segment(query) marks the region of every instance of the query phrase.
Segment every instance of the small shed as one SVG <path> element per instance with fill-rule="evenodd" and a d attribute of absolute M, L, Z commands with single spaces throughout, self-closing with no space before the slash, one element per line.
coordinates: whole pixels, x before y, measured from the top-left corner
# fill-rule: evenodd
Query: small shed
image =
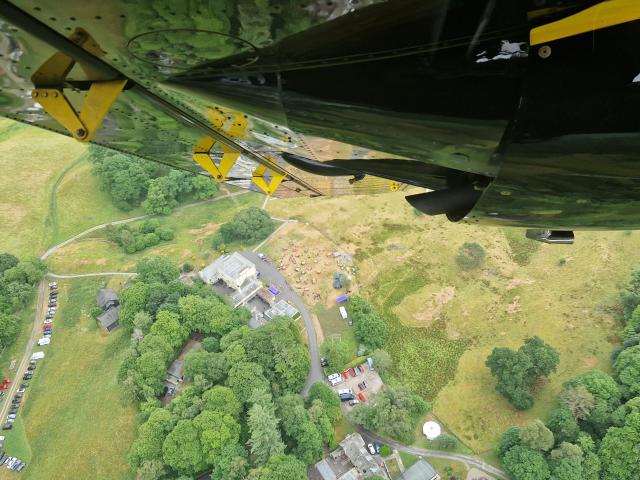
<path fill-rule="evenodd" d="M 98 291 L 96 299 L 97 304 L 104 312 L 111 308 L 119 306 L 119 299 L 114 289 L 105 288 Z"/>
<path fill-rule="evenodd" d="M 119 326 L 119 306 L 114 306 L 105 311 L 97 317 L 97 321 L 109 332 L 110 332 Z"/>

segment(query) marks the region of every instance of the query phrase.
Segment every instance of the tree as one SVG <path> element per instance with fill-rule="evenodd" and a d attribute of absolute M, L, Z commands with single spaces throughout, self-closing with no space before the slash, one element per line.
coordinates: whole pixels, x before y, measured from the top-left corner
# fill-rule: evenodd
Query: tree
<path fill-rule="evenodd" d="M 208 297 L 204 298 L 194 295 L 188 295 L 181 298 L 178 302 L 180 312 L 186 325 L 190 331 L 217 335 L 222 336 L 238 326 L 234 320 L 232 309 L 217 297 Z"/>
<path fill-rule="evenodd" d="M 368 402 L 356 406 L 350 413 L 350 419 L 368 429 L 402 441 L 407 441 L 412 438 L 416 422 L 431 408 L 422 398 L 403 387 L 397 388 L 388 387 L 369 398 Z"/>
<path fill-rule="evenodd" d="M 164 283 L 168 283 L 179 277 L 180 271 L 168 258 L 159 256 L 149 256 L 141 259 L 136 266 L 136 270 L 138 273 L 138 280 L 143 282 L 150 283 L 157 282 Z"/>
<path fill-rule="evenodd" d="M 120 307 L 119 318 L 120 324 L 129 329 L 133 328 L 133 322 L 136 314 L 144 309 L 147 303 L 149 293 L 149 289 L 148 285 L 142 282 L 137 282 L 122 290 L 120 297 Z"/>
<path fill-rule="evenodd" d="M 566 405 L 562 405 L 553 411 L 547 425 L 552 432 L 556 442 L 574 442 L 580 432 L 580 429 L 576 420 L 570 409 Z"/>
<path fill-rule="evenodd" d="M 373 365 L 376 370 L 380 375 L 384 375 L 385 371 L 392 365 L 392 361 L 391 357 L 387 351 L 382 349 L 377 349 L 370 355 L 373 361 Z"/>
<path fill-rule="evenodd" d="M 204 350 L 211 353 L 220 351 L 220 343 L 217 337 L 207 337 L 202 341 L 201 345 Z"/>
<path fill-rule="evenodd" d="M 342 416 L 342 412 L 340 404 L 340 399 L 334 391 L 324 383 L 320 382 L 316 382 L 310 387 L 308 400 L 310 404 L 315 400 L 320 400 L 322 405 L 322 412 L 334 425 Z"/>
<path fill-rule="evenodd" d="M 230 222 L 223 224 L 220 228 L 218 234 L 220 239 L 227 244 L 234 242 L 239 242 L 247 244 L 255 243 L 269 236 L 276 227 L 267 212 L 256 207 L 250 207 L 237 213 Z M 220 240 L 213 239 L 215 244 L 215 242 Z M 214 245 L 215 249 L 219 245 Z"/>
<path fill-rule="evenodd" d="M 157 352 L 161 354 L 165 364 L 168 364 L 170 360 L 174 357 L 174 348 L 169 343 L 166 337 L 162 335 L 147 334 L 138 345 L 138 353 L 143 354 L 149 352 Z"/>
<path fill-rule="evenodd" d="M 634 311 L 640 304 L 640 271 L 634 271 L 631 275 L 631 279 L 629 285 L 621 292 L 620 296 L 623 307 L 623 311 L 625 319 L 630 319 Z"/>
<path fill-rule="evenodd" d="M 359 341 L 371 348 L 380 348 L 385 342 L 389 332 L 388 327 L 385 321 L 374 309 L 369 303 L 357 295 L 353 295 L 350 300 L 348 308 L 354 323 L 354 334 Z"/>
<path fill-rule="evenodd" d="M 327 360 L 329 368 L 334 371 L 338 371 L 342 369 L 347 362 L 355 352 L 352 352 L 349 343 L 339 338 L 330 337 L 324 341 L 321 347 L 321 353 Z"/>
<path fill-rule="evenodd" d="M 200 442 L 203 450 L 205 461 L 210 465 L 214 465 L 223 450 L 225 446 L 233 445 L 238 443 L 240 436 L 240 425 L 234 417 L 217 411 L 213 411 L 205 410 L 193 419 L 193 425 L 200 431 Z"/>
<path fill-rule="evenodd" d="M 162 457 L 162 445 L 167 434 L 172 430 L 176 423 L 176 419 L 168 410 L 160 408 L 156 408 L 150 414 L 146 422 L 141 425 L 138 429 L 138 435 L 131 447 L 129 454 L 129 462 L 134 467 L 140 466 L 147 462 L 160 460 Z"/>
<path fill-rule="evenodd" d="M 595 441 L 586 433 L 581 433 L 578 437 L 576 443 L 581 449 L 583 453 L 582 470 L 583 480 L 599 480 L 601 469 L 601 463 L 600 459 L 596 453 Z"/>
<path fill-rule="evenodd" d="M 617 358 L 613 366 L 615 377 L 620 385 L 625 398 L 631 398 L 640 394 L 640 345 L 636 345 L 623 351 Z"/>
<path fill-rule="evenodd" d="M 257 389 L 262 389 L 267 390 L 270 386 L 263 373 L 263 368 L 257 364 L 249 362 L 242 362 L 232 366 L 228 374 L 228 384 L 240 401 L 244 403 L 248 401 L 253 391 Z"/>
<path fill-rule="evenodd" d="M 203 446 L 200 441 L 199 432 L 195 425 L 193 420 L 180 420 L 164 440 L 162 449 L 164 462 L 179 472 L 189 474 L 193 474 L 204 470 L 206 466 Z"/>
<path fill-rule="evenodd" d="M 456 258 L 456 262 L 461 269 L 466 270 L 471 270 L 479 267 L 483 263 L 485 254 L 484 249 L 479 244 L 474 242 L 472 243 L 467 242 L 460 246 Z"/>
<path fill-rule="evenodd" d="M 532 365 L 529 375 L 536 380 L 541 377 L 546 377 L 555 372 L 559 361 L 559 355 L 557 351 L 538 337 L 534 336 L 525 340 L 525 342 L 519 350 L 530 358 Z"/>
<path fill-rule="evenodd" d="M 174 208 L 179 204 L 176 198 L 177 192 L 177 187 L 167 176 L 153 179 L 149 181 L 147 195 L 142 205 L 146 213 L 151 214 L 156 214 L 167 215 L 171 213 Z"/>
<path fill-rule="evenodd" d="M 20 330 L 20 323 L 18 318 L 16 315 L 5 313 L 0 312 L 0 349 L 8 346 L 13 344 Z"/>
<path fill-rule="evenodd" d="M 184 359 L 185 369 L 185 375 L 187 379 L 192 379 L 197 375 L 201 375 L 213 383 L 220 383 L 225 379 L 228 369 L 227 363 L 223 354 L 219 353 L 211 353 L 203 351 L 197 351 L 188 353 Z"/>
<path fill-rule="evenodd" d="M 533 367 L 532 363 L 528 356 L 519 351 L 517 352 L 507 348 L 499 348 L 494 349 L 487 359 L 486 364 L 490 369 L 492 374 L 497 380 L 496 390 L 507 398 L 517 409 L 522 410 L 530 408 L 533 404 L 533 399 L 528 389 L 530 380 L 529 373 Z"/>
<path fill-rule="evenodd" d="M 151 163 L 137 158 L 119 154 L 111 154 L 95 161 L 94 172 L 99 179 L 101 188 L 110 195 L 115 205 L 122 210 L 128 211 L 140 204 L 146 195 L 149 182 L 157 167 Z"/>
<path fill-rule="evenodd" d="M 0 276 L 7 270 L 16 266 L 19 262 L 18 258 L 13 255 L 9 253 L 0 253 Z"/>
<path fill-rule="evenodd" d="M 188 330 L 181 324 L 179 315 L 171 312 L 163 311 L 159 311 L 156 317 L 156 320 L 149 330 L 151 334 L 164 337 L 171 346 L 176 349 L 182 346 L 188 336 Z"/>
<path fill-rule="evenodd" d="M 164 477 L 167 473 L 164 465 L 161 460 L 154 460 L 150 461 L 147 461 L 141 464 L 137 471 L 137 480 L 158 480 Z"/>
<path fill-rule="evenodd" d="M 594 406 L 594 396 L 588 391 L 584 385 L 580 385 L 574 388 L 569 388 L 563 391 L 560 396 L 561 402 L 565 404 L 577 420 L 583 420 L 587 418 Z"/>
<path fill-rule="evenodd" d="M 293 437 L 296 445 L 294 451 L 296 456 L 306 464 L 309 465 L 318 461 L 322 458 L 323 450 L 322 438 L 315 424 L 309 421 L 307 421 L 299 426 Z"/>
<path fill-rule="evenodd" d="M 136 313 L 133 319 L 133 327 L 145 333 L 147 332 L 153 321 L 150 315 L 147 312 L 141 311 Z"/>
<path fill-rule="evenodd" d="M 503 464 L 508 474 L 515 480 L 549 480 L 551 477 L 549 467 L 542 453 L 536 451 L 524 446 L 514 446 L 504 455 Z"/>
<path fill-rule="evenodd" d="M 258 465 L 265 464 L 271 456 L 284 453 L 284 445 L 282 442 L 278 428 L 278 420 L 270 409 L 266 408 L 259 404 L 254 404 L 249 411 L 247 423 L 250 431 L 250 438 L 247 443 L 251 448 L 251 452 L 254 456 Z"/>
<path fill-rule="evenodd" d="M 496 451 L 499 457 L 503 459 L 504 455 L 512 448 L 517 445 L 521 445 L 520 433 L 520 429 L 516 427 L 511 427 L 504 432 L 499 441 L 496 447 Z"/>
<path fill-rule="evenodd" d="M 576 463 L 581 464 L 583 457 L 583 452 L 581 448 L 577 445 L 567 442 L 561 442 L 559 447 L 555 449 L 550 452 L 550 458 L 557 461 L 562 460 L 569 460 Z"/>
<path fill-rule="evenodd" d="M 537 419 L 520 429 L 520 434 L 521 444 L 534 450 L 548 451 L 554 446 L 554 439 L 553 434 L 544 424 L 541 420 Z"/>
<path fill-rule="evenodd" d="M 242 410 L 242 405 L 234 393 L 230 388 L 220 385 L 216 385 L 202 394 L 203 403 L 203 407 L 205 410 L 218 411 L 238 419 Z"/>
<path fill-rule="evenodd" d="M 166 362 L 163 356 L 162 352 L 155 351 L 151 351 L 143 354 L 138 357 L 135 364 L 136 378 L 136 383 L 138 387 L 144 390 L 144 386 L 149 387 L 151 396 L 155 396 L 159 395 L 163 388 L 166 375 Z M 145 394 L 146 397 L 150 396 Z"/>
<path fill-rule="evenodd" d="M 219 189 L 216 183 L 210 178 L 205 176 L 199 175 L 195 175 L 192 179 L 192 184 L 194 193 L 194 197 L 197 199 L 202 200 L 214 197 L 218 193 Z"/>
<path fill-rule="evenodd" d="M 306 480 L 307 476 L 306 467 L 303 462 L 289 455 L 274 455 L 269 460 L 265 466 L 252 470 L 249 475 L 248 480 L 271 480 L 275 479 L 282 480 Z"/>
<path fill-rule="evenodd" d="M 601 476 L 602 480 L 625 480 L 637 477 L 638 472 L 640 472 L 640 456 L 637 452 L 637 447 L 640 442 L 640 413 L 631 413 L 627 418 L 624 427 L 610 427 L 603 439 L 598 453 L 602 463 L 602 472 Z"/>

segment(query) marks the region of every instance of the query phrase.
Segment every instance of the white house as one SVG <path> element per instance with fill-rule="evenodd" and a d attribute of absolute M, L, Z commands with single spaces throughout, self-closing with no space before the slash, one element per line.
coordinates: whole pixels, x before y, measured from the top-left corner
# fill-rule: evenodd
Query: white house
<path fill-rule="evenodd" d="M 262 286 L 261 282 L 257 278 L 258 274 L 255 265 L 239 253 L 236 252 L 223 255 L 199 272 L 199 277 L 205 282 L 209 284 L 214 284 L 220 281 L 235 292 L 231 294 L 231 298 L 235 307 L 242 305 L 252 298 Z"/>

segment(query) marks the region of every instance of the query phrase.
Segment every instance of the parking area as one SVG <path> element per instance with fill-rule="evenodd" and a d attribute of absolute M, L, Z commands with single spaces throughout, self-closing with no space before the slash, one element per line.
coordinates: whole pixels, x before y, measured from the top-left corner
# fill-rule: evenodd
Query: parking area
<path fill-rule="evenodd" d="M 376 371 L 371 369 L 366 362 L 356 367 L 345 370 L 341 372 L 334 372 L 340 375 L 341 382 L 331 386 L 339 394 L 345 390 L 350 390 L 354 398 L 352 401 L 343 401 L 343 405 L 348 411 L 359 402 L 366 401 L 374 394 L 378 392 L 383 386 L 382 380 Z M 328 382 L 331 385 L 331 381 Z"/>

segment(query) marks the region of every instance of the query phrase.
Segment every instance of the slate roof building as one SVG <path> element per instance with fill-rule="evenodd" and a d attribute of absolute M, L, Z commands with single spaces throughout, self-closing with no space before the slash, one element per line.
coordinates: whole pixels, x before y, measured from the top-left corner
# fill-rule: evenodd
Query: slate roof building
<path fill-rule="evenodd" d="M 323 480 L 363 480 L 373 475 L 386 476 L 383 468 L 369 452 L 362 437 L 359 433 L 353 433 L 348 436 L 340 443 L 340 447 L 330 453 L 328 457 L 319 462 L 314 467 Z"/>
<path fill-rule="evenodd" d="M 212 285 L 218 282 L 222 282 L 228 287 L 233 290 L 231 297 L 234 308 L 244 304 L 252 298 L 261 289 L 262 285 L 258 278 L 257 270 L 254 264 L 239 253 L 235 253 L 222 255 L 217 259 L 198 273 L 199 277 L 205 282 Z"/>
<path fill-rule="evenodd" d="M 105 328 L 107 332 L 111 333 L 110 332 L 119 326 L 119 306 L 115 306 L 108 309 L 98 316 L 96 318 L 99 323 Z"/>
<path fill-rule="evenodd" d="M 109 333 L 119 326 L 119 299 L 114 289 L 105 289 L 98 290 L 96 298 L 96 304 L 104 311 L 100 315 L 96 317 L 97 320 Z"/>
<path fill-rule="evenodd" d="M 96 302 L 99 307 L 104 311 L 108 310 L 109 308 L 114 307 L 119 305 L 119 299 L 115 291 L 116 290 L 106 288 L 98 291 L 96 298 Z"/>
<path fill-rule="evenodd" d="M 422 459 L 421 459 L 404 472 L 398 477 L 398 480 L 440 480 L 440 477 L 435 470 L 429 463 Z"/>

